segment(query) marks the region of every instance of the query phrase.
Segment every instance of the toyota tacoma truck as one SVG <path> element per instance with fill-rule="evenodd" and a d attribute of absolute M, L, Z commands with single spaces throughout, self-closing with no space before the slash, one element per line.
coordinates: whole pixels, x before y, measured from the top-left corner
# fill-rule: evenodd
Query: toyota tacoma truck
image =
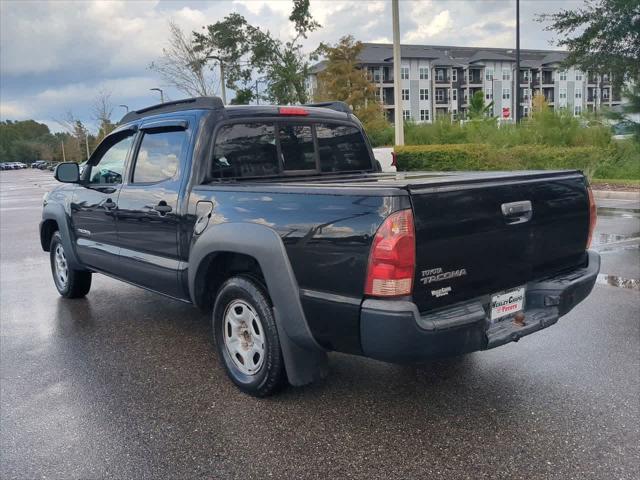
<path fill-rule="evenodd" d="M 89 293 L 93 273 L 103 274 L 210 311 L 216 350 L 229 377 L 241 390 L 255 396 L 268 396 L 286 382 L 302 386 L 326 374 L 327 352 L 338 351 L 396 363 L 413 363 L 497 347 L 553 325 L 592 291 L 601 260 L 589 247 L 597 215 L 586 177 L 579 171 L 459 172 L 381 172 L 361 124 L 345 105 L 338 102 L 305 106 L 226 106 L 217 98 L 203 97 L 162 104 L 126 114 L 118 127 L 95 150 L 81 174 L 76 163 L 58 164 L 54 177 L 64 184 L 45 195 L 40 235 L 43 250 L 49 252 L 54 284 L 64 298 L 79 298 Z"/>

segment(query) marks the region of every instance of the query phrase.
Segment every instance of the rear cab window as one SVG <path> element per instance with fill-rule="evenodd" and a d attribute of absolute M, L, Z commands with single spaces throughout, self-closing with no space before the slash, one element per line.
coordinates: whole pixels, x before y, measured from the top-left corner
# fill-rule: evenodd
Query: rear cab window
<path fill-rule="evenodd" d="M 320 120 L 316 122 L 284 121 L 275 120 L 249 121 L 221 125 L 217 132 L 207 181 L 214 180 L 268 177 L 307 174 L 323 174 L 341 172 L 374 171 L 368 146 L 360 129 L 353 125 Z"/>

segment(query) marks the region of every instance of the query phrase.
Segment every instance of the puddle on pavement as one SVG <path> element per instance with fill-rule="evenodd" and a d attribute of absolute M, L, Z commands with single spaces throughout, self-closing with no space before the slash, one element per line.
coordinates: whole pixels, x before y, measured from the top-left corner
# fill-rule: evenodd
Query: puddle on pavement
<path fill-rule="evenodd" d="M 598 216 L 608 217 L 631 218 L 635 218 L 640 217 L 640 208 L 618 208 L 602 207 L 598 207 L 597 212 Z"/>
<path fill-rule="evenodd" d="M 602 274 L 598 274 L 597 278 L 596 283 L 606 285 L 622 288 L 636 290 L 640 291 L 640 279 L 630 279 L 617 276 L 613 275 Z"/>

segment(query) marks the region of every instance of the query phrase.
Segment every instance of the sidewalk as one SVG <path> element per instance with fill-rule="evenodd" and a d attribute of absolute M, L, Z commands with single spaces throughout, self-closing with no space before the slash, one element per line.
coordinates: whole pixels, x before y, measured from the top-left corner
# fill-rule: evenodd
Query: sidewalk
<path fill-rule="evenodd" d="M 593 190 L 594 197 L 597 199 L 627 200 L 634 201 L 640 204 L 640 191 L 625 191 L 603 190 Z"/>

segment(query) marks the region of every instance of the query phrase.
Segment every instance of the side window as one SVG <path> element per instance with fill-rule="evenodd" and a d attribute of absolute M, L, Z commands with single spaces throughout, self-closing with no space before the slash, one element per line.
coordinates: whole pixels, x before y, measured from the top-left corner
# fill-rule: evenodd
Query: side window
<path fill-rule="evenodd" d="M 132 132 L 130 135 L 122 139 L 110 147 L 99 160 L 97 164 L 92 166 L 89 175 L 89 185 L 109 185 L 122 183 L 122 178 L 126 158 L 134 137 Z"/>
<path fill-rule="evenodd" d="M 316 127 L 316 133 L 318 142 L 320 159 L 321 171 L 324 172 L 358 170 L 368 170 L 372 168 L 371 158 L 363 137 L 360 131 L 356 128 L 351 126 L 318 124 Z"/>
<path fill-rule="evenodd" d="M 172 131 L 148 131 L 144 133 L 136 159 L 132 179 L 133 183 L 155 183 L 173 178 L 177 171 L 186 134 L 184 130 Z"/>
<path fill-rule="evenodd" d="M 278 133 L 285 171 L 312 170 L 316 170 L 316 164 L 313 139 L 311 128 L 309 125 L 302 125 L 280 124 Z"/>
<path fill-rule="evenodd" d="M 274 126 L 270 124 L 254 123 L 235 124 L 222 127 L 217 134 L 210 176 L 215 179 L 220 178 L 254 177 L 276 175 L 279 171 L 279 165 L 274 130 Z"/>

